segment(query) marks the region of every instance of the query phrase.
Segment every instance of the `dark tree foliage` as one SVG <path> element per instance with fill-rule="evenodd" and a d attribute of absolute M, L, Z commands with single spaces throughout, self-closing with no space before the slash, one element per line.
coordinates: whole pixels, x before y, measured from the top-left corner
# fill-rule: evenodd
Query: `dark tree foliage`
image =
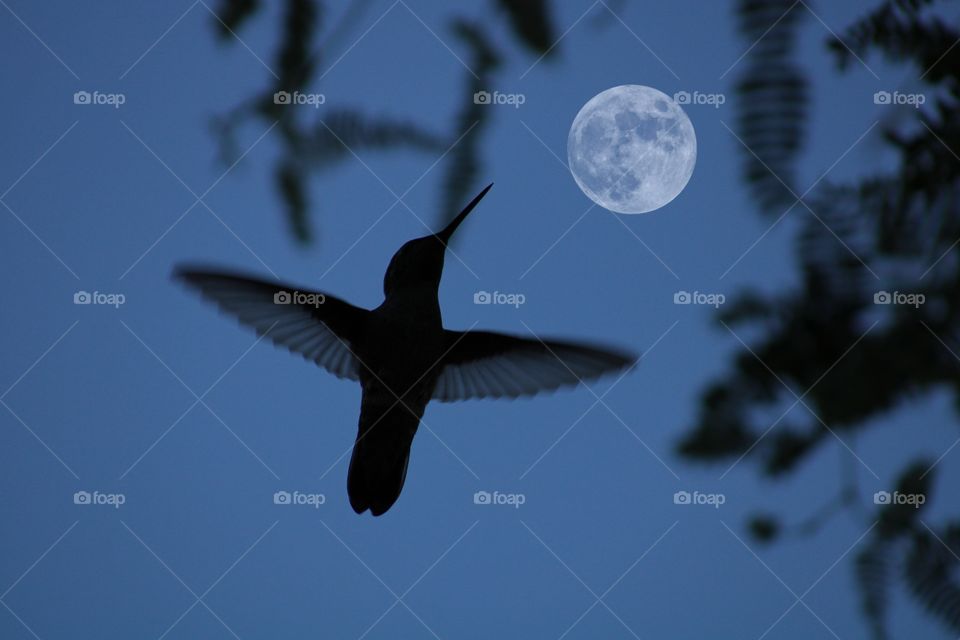
<path fill-rule="evenodd" d="M 922 108 L 891 108 L 899 117 L 876 127 L 883 144 L 897 156 L 894 168 L 850 183 L 821 182 L 808 194 L 794 184 L 793 175 L 805 135 L 807 80 L 797 62 L 794 41 L 806 8 L 789 0 L 738 0 L 736 12 L 748 44 L 767 32 L 750 54 L 737 87 L 738 135 L 743 141 L 745 178 L 763 214 L 776 218 L 791 206 L 801 223 L 796 245 L 802 285 L 774 296 L 743 292 L 719 319 L 729 327 L 748 326 L 758 338 L 734 357 L 729 371 L 704 391 L 698 420 L 678 444 L 681 455 L 703 463 L 743 458 L 769 477 L 802 473 L 802 464 L 823 447 L 851 441 L 886 412 L 936 390 L 951 391 L 960 409 L 960 247 L 960 157 L 960 53 L 958 28 L 934 14 L 933 0 L 888 0 L 827 43 L 842 73 L 859 67 L 857 60 L 876 56 L 915 71 L 914 89 L 927 98 Z M 921 520 L 925 510 L 914 505 L 882 504 L 861 514 L 867 523 L 877 523 L 861 546 L 854 565 L 864 611 L 876 638 L 886 637 L 884 619 L 891 587 L 898 580 L 927 610 L 954 631 L 960 631 L 960 518 L 938 524 Z M 835 501 L 807 522 L 788 528 L 772 514 L 758 514 L 748 526 L 757 539 L 768 542 L 787 532 L 811 533 L 828 517 L 841 510 L 863 510 L 852 468 Z M 904 460 L 897 491 L 924 495 L 929 506 L 935 472 L 931 460 Z M 876 305 L 873 297 L 879 290 L 913 292 L 926 296 L 922 306 Z M 785 387 L 801 395 L 803 405 L 778 424 L 764 418 L 797 400 Z"/>
<path fill-rule="evenodd" d="M 740 97 L 737 129 L 756 144 L 751 147 L 755 154 L 745 160 L 745 177 L 763 211 L 772 211 L 791 198 L 791 190 L 796 191 L 793 176 L 793 165 L 801 148 L 805 130 L 805 118 L 807 111 L 807 80 L 792 56 L 796 30 L 806 11 L 799 3 L 751 0 L 743 2 L 737 16 L 739 30 L 745 41 L 755 44 L 741 63 L 747 70 L 736 86 Z"/>
<path fill-rule="evenodd" d="M 262 91 L 214 121 L 224 162 L 228 164 L 240 157 L 234 140 L 237 128 L 258 120 L 266 127 L 274 124 L 281 146 L 281 156 L 274 170 L 276 187 L 286 209 L 291 231 L 300 242 L 309 242 L 315 231 L 310 217 L 325 208 L 345 210 L 314 201 L 313 196 L 325 193 L 318 185 L 326 169 L 365 151 L 392 152 L 410 150 L 426 152 L 443 159 L 442 216 L 451 216 L 461 207 L 465 198 L 475 191 L 482 170 L 481 137 L 494 110 L 475 103 L 473 94 L 496 87 L 496 74 L 505 55 L 493 46 L 487 30 L 497 27 L 454 16 L 450 21 L 448 33 L 452 47 L 459 43 L 467 67 L 462 85 L 449 87 L 461 100 L 448 128 L 380 115 L 372 116 L 346 104 L 324 104 L 320 110 L 292 109 L 275 101 L 276 92 L 323 93 L 324 64 L 348 38 L 360 37 L 356 27 L 369 2 L 361 0 L 351 3 L 338 25 L 325 30 L 322 0 L 283 0 L 283 13 L 271 66 L 278 77 L 271 77 Z M 504 27 L 532 56 L 551 56 L 555 39 L 547 0 L 492 0 L 489 5 Z M 248 25 L 262 7 L 258 0 L 221 0 L 213 26 L 224 43 L 234 42 L 233 34 Z M 411 70 L 411 81 L 415 83 L 417 70 Z"/>
<path fill-rule="evenodd" d="M 218 24 L 214 26 L 218 29 L 218 36 L 225 40 L 231 38 L 232 34 L 241 28 L 245 21 L 255 14 L 259 10 L 260 5 L 258 0 L 234 0 L 222 3 L 217 15 L 218 19 Z"/>
<path fill-rule="evenodd" d="M 548 4 L 546 0 L 498 0 L 497 4 L 508 14 L 511 26 L 517 38 L 537 55 L 545 53 L 551 49 L 555 41 L 552 28 Z"/>

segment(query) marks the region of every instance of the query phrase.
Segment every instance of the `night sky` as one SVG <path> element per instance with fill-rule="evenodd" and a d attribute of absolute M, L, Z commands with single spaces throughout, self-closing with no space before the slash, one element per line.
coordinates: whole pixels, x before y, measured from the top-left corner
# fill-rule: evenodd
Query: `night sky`
<path fill-rule="evenodd" d="M 345 496 L 347 463 L 355 435 L 361 389 L 261 340 L 170 279 L 175 264 L 200 261 L 329 292 L 368 309 L 380 304 L 385 266 L 400 244 L 438 228 L 452 212 L 440 210 L 444 158 L 437 152 L 360 150 L 310 182 L 315 241 L 303 247 L 292 236 L 271 174 L 281 148 L 271 124 L 253 120 L 239 131 L 240 163 L 222 163 L 210 122 L 269 84 L 280 10 L 272 3 L 229 44 L 215 39 L 212 2 L 2 2 L 0 6 L 4 149 L 0 162 L 3 312 L 0 316 L 0 445 L 1 457 L 0 638 L 494 638 L 858 638 L 866 635 L 851 560 L 870 523 L 842 514 L 816 534 L 762 546 L 746 530 L 747 515 L 768 508 L 800 522 L 833 496 L 837 477 L 853 455 L 865 506 L 892 483 L 908 453 L 938 458 L 955 439 L 947 394 L 895 410 L 858 442 L 832 442 L 783 482 L 766 482 L 749 463 L 697 466 L 676 456 L 676 443 L 695 420 L 700 392 L 750 336 L 724 330 L 712 305 L 674 305 L 677 291 L 733 296 L 746 286 L 771 293 L 795 285 L 794 222 L 809 214 L 798 206 L 778 224 L 758 215 L 742 183 L 732 100 L 745 43 L 736 33 L 729 2 L 556 3 L 557 51 L 544 60 L 517 45 L 490 3 L 373 2 L 350 34 L 326 60 L 317 119 L 333 108 L 351 108 L 451 131 L 466 82 L 466 51 L 448 29 L 451 16 L 464 14 L 491 25 L 496 44 L 510 54 L 493 91 L 524 95 L 523 105 L 498 104 L 480 148 L 485 166 L 470 195 L 491 181 L 496 184 L 458 233 L 439 291 L 445 326 L 604 342 L 645 354 L 634 372 L 532 399 L 429 405 L 415 443 L 404 493 L 382 518 L 354 515 Z M 724 105 L 684 105 L 697 133 L 698 161 L 688 186 L 672 203 L 645 215 L 617 215 L 591 205 L 565 167 L 567 134 L 575 113 L 595 94 L 623 83 L 726 96 Z M 862 2 L 818 3 L 802 31 L 803 62 L 817 84 L 799 184 L 863 174 L 886 163 L 873 128 L 883 113 L 872 94 L 903 86 L 906 71 L 871 60 L 839 77 L 822 43 L 863 12 Z M 891 600 L 890 629 L 894 637 L 948 638 L 948 633 L 901 593 Z M 523 295 L 521 306 L 473 304 L 479 291 Z M 721 505 L 675 505 L 677 491 L 723 496 Z M 274 494 L 322 495 L 322 504 L 277 505 Z M 75 92 L 122 97 L 122 104 L 75 104 Z M 905 442 L 895 434 L 920 420 L 938 425 Z M 483 491 L 505 495 L 515 504 L 474 504 Z M 74 304 L 77 292 L 98 293 L 103 304 Z M 74 504 L 77 491 L 106 504 Z M 946 511 L 942 500 L 929 506 L 931 520 Z M 944 464 L 940 482 L 957 482 Z M 331 5 L 328 25 L 344 10 Z"/>

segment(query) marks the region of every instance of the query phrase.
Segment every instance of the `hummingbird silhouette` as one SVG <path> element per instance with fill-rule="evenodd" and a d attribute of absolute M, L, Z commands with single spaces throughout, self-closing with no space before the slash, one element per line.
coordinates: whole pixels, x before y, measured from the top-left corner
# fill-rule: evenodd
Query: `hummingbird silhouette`
<path fill-rule="evenodd" d="M 438 295 L 446 248 L 455 231 L 493 185 L 482 190 L 443 230 L 405 243 L 392 257 L 383 280 L 384 302 L 375 309 L 363 309 L 331 295 L 241 275 L 183 266 L 174 275 L 247 326 L 339 377 L 359 381 L 362 393 L 358 432 L 349 465 L 347 487 L 350 504 L 358 515 L 369 509 L 375 517 L 384 513 L 397 501 L 405 481 L 412 442 L 429 401 L 451 402 L 476 398 L 515 398 L 574 384 L 632 366 L 637 358 L 627 352 L 567 341 L 531 339 L 493 332 L 448 330 L 443 327 Z"/>

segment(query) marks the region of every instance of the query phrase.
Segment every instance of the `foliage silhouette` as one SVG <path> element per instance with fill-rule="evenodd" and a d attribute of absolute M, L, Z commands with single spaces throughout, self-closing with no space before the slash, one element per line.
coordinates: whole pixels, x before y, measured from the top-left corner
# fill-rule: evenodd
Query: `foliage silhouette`
<path fill-rule="evenodd" d="M 960 159 L 952 149 L 960 149 L 960 51 L 953 50 L 960 33 L 929 10 L 932 0 L 890 0 L 827 42 L 841 72 L 875 53 L 892 63 L 911 65 L 927 102 L 921 109 L 907 108 L 880 126 L 882 142 L 897 156 L 895 168 L 844 184 L 824 181 L 808 194 L 794 185 L 794 168 L 799 158 L 806 125 L 807 80 L 796 61 L 795 39 L 806 7 L 786 0 L 739 0 L 736 10 L 744 37 L 751 42 L 769 30 L 749 55 L 738 88 L 738 135 L 747 147 L 743 154 L 745 179 L 763 215 L 777 217 L 792 206 L 803 218 L 796 246 L 802 283 L 797 289 L 773 296 L 744 292 L 719 318 L 727 328 L 746 325 L 759 331 L 757 343 L 735 355 L 730 371 L 705 390 L 697 422 L 678 443 L 679 453 L 694 461 L 713 462 L 742 456 L 769 477 L 801 472 L 802 464 L 825 445 L 848 440 L 875 424 L 874 419 L 912 399 L 939 389 L 951 390 L 960 408 L 960 261 L 953 249 L 960 234 Z M 960 631 L 960 519 L 933 525 L 922 521 L 922 506 L 881 503 L 873 512 L 860 513 L 866 523 L 875 523 L 854 564 L 864 611 L 875 637 L 886 638 L 885 614 L 892 581 L 899 579 L 925 608 L 954 631 Z M 849 471 L 835 500 L 807 522 L 790 528 L 770 514 L 757 514 L 749 525 L 755 538 L 768 543 L 786 532 L 810 533 L 838 510 L 861 510 L 854 469 Z M 906 460 L 897 491 L 931 498 L 935 463 L 927 460 Z M 813 414 L 802 423 L 765 422 L 756 416 L 797 399 Z M 874 295 L 881 289 L 922 293 L 927 300 L 922 306 L 875 305 Z M 806 392 L 795 398 L 785 387 Z"/>
<path fill-rule="evenodd" d="M 318 0 L 284 0 L 284 15 L 279 30 L 273 66 L 276 76 L 264 90 L 213 121 L 213 128 L 218 137 L 223 161 L 228 165 L 240 157 L 234 137 L 238 128 L 257 120 L 266 126 L 275 124 L 283 148 L 274 171 L 276 187 L 285 206 L 293 237 L 304 243 L 311 241 L 314 227 L 308 215 L 317 208 L 311 198 L 310 178 L 321 175 L 331 166 L 367 149 L 388 152 L 415 150 L 443 157 L 444 187 L 440 210 L 449 217 L 474 190 L 482 167 L 479 141 L 493 111 L 474 99 L 475 94 L 497 85 L 495 75 L 505 55 L 492 45 L 488 26 L 456 17 L 450 21 L 451 46 L 458 43 L 466 49 L 463 86 L 454 89 L 461 99 L 449 131 L 436 131 L 421 124 L 385 116 L 370 116 L 353 107 L 326 105 L 319 115 L 305 117 L 301 111 L 275 102 L 276 92 L 322 92 L 323 61 L 358 21 L 368 2 L 361 0 L 350 4 L 339 24 L 323 34 L 324 4 Z M 493 8 L 507 30 L 532 56 L 553 57 L 556 39 L 551 23 L 550 4 L 545 0 L 495 0 Z M 256 0 L 222 0 L 213 23 L 219 38 L 226 43 L 235 42 L 234 34 L 257 16 L 261 4 Z"/>

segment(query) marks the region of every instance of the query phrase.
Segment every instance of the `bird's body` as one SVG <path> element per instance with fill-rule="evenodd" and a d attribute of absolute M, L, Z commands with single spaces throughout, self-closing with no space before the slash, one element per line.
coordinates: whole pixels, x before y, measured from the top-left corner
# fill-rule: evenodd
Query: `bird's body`
<path fill-rule="evenodd" d="M 483 331 L 452 331 L 443 328 L 438 293 L 446 246 L 454 231 L 489 190 L 487 186 L 443 231 L 410 241 L 393 256 L 384 278 L 384 303 L 372 310 L 361 309 L 330 295 L 300 289 L 307 297 L 290 295 L 293 288 L 253 278 L 202 269 L 183 268 L 176 275 L 260 333 L 339 376 L 359 381 L 362 391 L 359 426 L 348 473 L 348 493 L 352 508 L 359 514 L 369 509 L 374 516 L 386 512 L 398 498 L 405 480 L 412 443 L 428 402 L 488 397 L 518 397 L 571 384 L 634 364 L 632 355 L 575 343 L 524 338 Z"/>
<path fill-rule="evenodd" d="M 375 516 L 386 511 L 398 497 L 403 485 L 412 442 L 439 375 L 437 364 L 441 358 L 443 346 L 443 328 L 437 293 L 424 286 L 388 295 L 383 304 L 370 312 L 362 338 L 355 347 L 357 358 L 368 365 L 359 369 L 362 397 L 358 432 L 348 472 L 348 491 L 352 507 L 359 513 L 369 508 Z"/>

